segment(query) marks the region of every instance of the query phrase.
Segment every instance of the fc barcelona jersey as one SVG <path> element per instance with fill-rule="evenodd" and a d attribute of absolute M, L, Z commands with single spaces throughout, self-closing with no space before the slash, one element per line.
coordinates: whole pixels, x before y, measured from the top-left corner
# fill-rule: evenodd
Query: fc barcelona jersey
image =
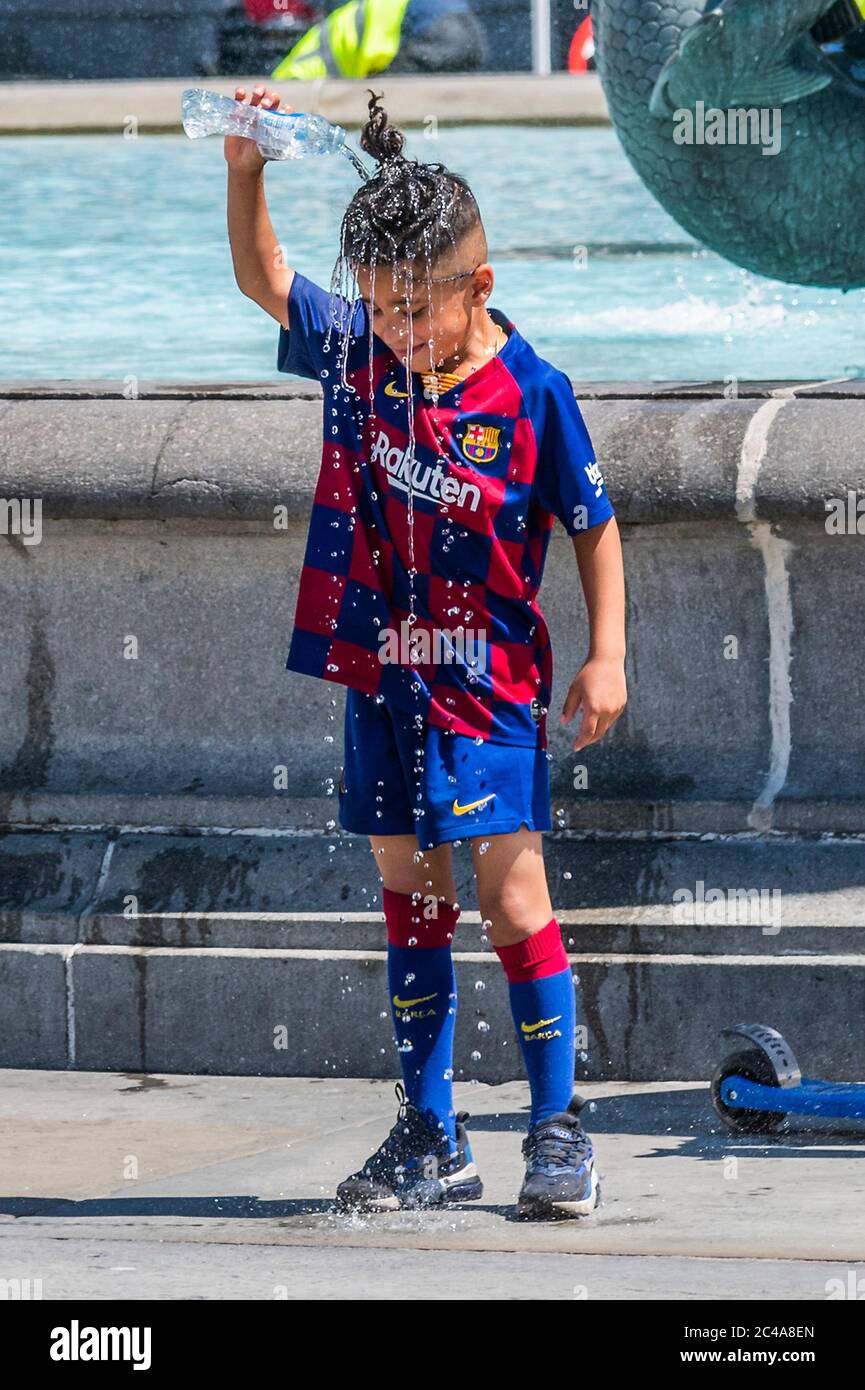
<path fill-rule="evenodd" d="M 324 398 L 323 447 L 286 665 L 289 669 L 360 689 L 456 733 L 507 744 L 547 747 L 546 714 L 551 699 L 552 657 L 547 626 L 537 600 L 554 517 L 573 536 L 614 515 L 569 378 L 536 353 L 504 313 L 490 307 L 489 314 L 508 336 L 499 353 L 435 400 L 426 393 L 422 374 L 411 372 L 374 332 L 370 343 L 369 316 L 361 298 L 352 303 L 295 272 L 288 299 L 289 330 L 279 329 L 278 369 L 321 381 Z"/>

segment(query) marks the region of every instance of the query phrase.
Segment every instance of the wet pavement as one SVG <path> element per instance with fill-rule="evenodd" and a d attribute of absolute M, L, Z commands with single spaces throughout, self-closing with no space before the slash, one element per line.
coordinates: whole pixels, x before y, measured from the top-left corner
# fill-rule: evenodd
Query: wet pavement
<path fill-rule="evenodd" d="M 526 1083 L 455 1085 L 456 1104 L 470 1112 L 469 1135 L 485 1188 L 481 1201 L 436 1211 L 352 1216 L 335 1211 L 332 1192 L 381 1142 L 397 1115 L 392 1082 L 358 1079 L 148 1075 L 105 1072 L 7 1070 L 0 1074 L 0 1280 L 31 1280 L 31 1295 L 49 1299 L 486 1299 L 815 1300 L 849 1297 L 865 1277 L 865 1124 L 837 1133 L 824 1121 L 809 1129 L 784 1127 L 774 1137 L 731 1135 L 713 1112 L 705 1083 L 579 1083 L 585 1125 L 593 1140 L 604 1202 L 588 1219 L 540 1223 L 516 1220 L 515 1201 L 523 1171 L 520 1147 L 530 1100 Z"/>

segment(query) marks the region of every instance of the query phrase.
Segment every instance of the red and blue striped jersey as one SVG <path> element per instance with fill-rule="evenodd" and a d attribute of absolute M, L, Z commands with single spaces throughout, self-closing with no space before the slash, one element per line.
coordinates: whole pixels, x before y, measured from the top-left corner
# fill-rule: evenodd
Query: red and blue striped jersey
<path fill-rule="evenodd" d="M 536 601 L 554 517 L 574 536 L 615 514 L 568 377 L 537 354 L 501 310 L 488 311 L 509 336 L 497 355 L 434 400 L 425 393 L 424 378 L 403 363 L 370 328 L 364 300 L 349 303 L 296 271 L 288 297 L 289 329 L 279 329 L 278 368 L 285 372 L 320 380 L 324 396 L 323 452 L 312 510 L 286 667 L 365 691 L 453 732 L 504 744 L 547 747 L 546 712 L 551 698 L 552 655 L 547 624 Z M 409 390 L 413 407 L 414 445 L 410 441 Z"/>

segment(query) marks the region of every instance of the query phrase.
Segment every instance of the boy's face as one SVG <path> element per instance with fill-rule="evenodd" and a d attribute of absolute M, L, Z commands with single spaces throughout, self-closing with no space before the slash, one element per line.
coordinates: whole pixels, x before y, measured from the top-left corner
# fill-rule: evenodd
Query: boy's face
<path fill-rule="evenodd" d="M 464 354 L 474 316 L 483 311 L 493 284 L 493 270 L 487 261 L 476 265 L 471 246 L 460 253 L 441 258 L 431 269 L 429 283 L 425 268 L 413 266 L 409 277 L 409 267 L 404 263 L 395 266 L 379 265 L 375 269 L 374 303 L 370 303 L 371 272 L 368 266 L 355 266 L 355 273 L 362 298 L 370 312 L 373 331 L 411 371 L 428 371 L 451 359 L 460 359 Z M 407 359 L 411 347 L 411 363 Z"/>

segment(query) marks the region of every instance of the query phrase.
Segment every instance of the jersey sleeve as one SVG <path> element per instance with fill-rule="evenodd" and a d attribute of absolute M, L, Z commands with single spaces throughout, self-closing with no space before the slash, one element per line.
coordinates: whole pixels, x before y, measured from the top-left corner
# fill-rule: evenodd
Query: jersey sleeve
<path fill-rule="evenodd" d="M 339 365 L 339 337 L 348 321 L 349 302 L 342 294 L 331 299 L 329 291 L 295 270 L 288 297 L 288 330 L 280 326 L 277 359 L 277 370 L 319 380 L 324 370 L 334 375 Z M 356 338 L 365 334 L 366 312 L 363 300 L 357 300 L 351 323 L 351 334 Z"/>
<path fill-rule="evenodd" d="M 559 518 L 568 534 L 574 536 L 601 523 L 614 515 L 600 467 L 596 460 L 591 440 L 568 378 L 560 371 L 551 376 L 544 398 L 543 420 L 533 489 L 535 500 L 548 511 Z"/>

